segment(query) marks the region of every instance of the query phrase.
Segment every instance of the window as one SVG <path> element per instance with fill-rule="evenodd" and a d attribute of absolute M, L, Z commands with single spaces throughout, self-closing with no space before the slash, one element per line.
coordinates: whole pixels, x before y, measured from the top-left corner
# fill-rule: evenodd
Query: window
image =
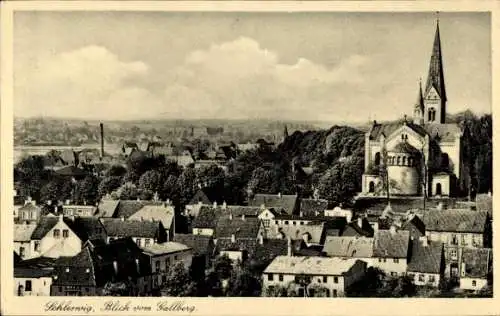
<path fill-rule="evenodd" d="M 304 225 L 304 222 L 302 221 L 301 220 L 300 225 Z"/>
<path fill-rule="evenodd" d="M 155 264 L 155 270 L 157 273 L 160 269 L 160 261 L 156 261 Z"/>
<path fill-rule="evenodd" d="M 25 249 L 24 247 L 20 247 L 19 250 L 19 256 L 22 258 L 24 258 L 25 254 Z"/>
<path fill-rule="evenodd" d="M 452 243 L 453 245 L 457 245 L 458 244 L 457 237 L 454 233 L 452 236 L 451 244 Z"/>
<path fill-rule="evenodd" d="M 394 258 L 393 261 L 395 263 L 399 263 L 399 259 L 398 258 Z"/>
<path fill-rule="evenodd" d="M 263 221 L 264 227 L 269 227 L 270 225 L 270 220 L 266 220 L 268 219 L 264 220 Z"/>
<path fill-rule="evenodd" d="M 403 156 L 402 159 L 402 165 L 406 165 L 406 157 Z"/>
<path fill-rule="evenodd" d="M 294 221 L 292 222 L 294 226 L 296 225 L 296 221 Z"/>
<path fill-rule="evenodd" d="M 413 273 L 409 273 L 408 276 L 412 279 L 414 279 L 414 274 Z"/>
<path fill-rule="evenodd" d="M 279 280 L 281 283 L 284 279 L 283 275 L 281 273 L 279 276 Z"/>
<path fill-rule="evenodd" d="M 401 158 L 399 155 L 397 158 L 397 165 L 400 165 L 401 163 Z"/>
<path fill-rule="evenodd" d="M 287 225 L 290 223 L 287 221 L 284 222 L 286 226 Z"/>
<path fill-rule="evenodd" d="M 66 229 L 64 229 L 63 232 L 63 238 L 68 238 L 69 235 L 69 231 Z"/>
<path fill-rule="evenodd" d="M 166 279 L 166 275 L 163 275 L 162 278 L 162 283 L 166 283 L 167 277 Z"/>
<path fill-rule="evenodd" d="M 428 281 L 432 283 L 435 282 L 435 276 L 433 275 L 429 275 L 428 277 Z"/>
<path fill-rule="evenodd" d="M 53 233 L 53 237 L 56 238 L 60 238 L 60 230 L 58 229 L 54 229 Z"/>
<path fill-rule="evenodd" d="M 456 249 L 452 249 L 450 252 L 450 256 L 451 258 L 456 260 L 458 256 L 457 255 L 457 251 Z"/>
<path fill-rule="evenodd" d="M 150 240 L 151 239 L 147 238 L 145 240 L 145 245 L 146 247 L 150 245 Z"/>
<path fill-rule="evenodd" d="M 178 260 L 178 255 L 175 255 L 174 258 L 174 260 Z"/>
<path fill-rule="evenodd" d="M 375 155 L 374 163 L 375 165 L 376 166 L 380 165 L 381 159 L 380 152 L 377 152 Z"/>
<path fill-rule="evenodd" d="M 335 288 L 333 291 L 333 297 L 337 297 L 337 291 Z"/>
<path fill-rule="evenodd" d="M 323 276 L 323 283 L 327 283 L 327 276 Z"/>
<path fill-rule="evenodd" d="M 419 273 L 418 278 L 420 282 L 424 282 L 425 280 L 425 275 L 424 274 L 420 274 Z"/>
<path fill-rule="evenodd" d="M 472 282 L 472 286 L 475 287 L 476 287 L 476 280 L 473 280 Z"/>
<path fill-rule="evenodd" d="M 273 281 L 273 274 L 269 273 L 271 274 L 268 274 L 268 281 Z"/>
<path fill-rule="evenodd" d="M 461 244 L 463 245 L 467 245 L 466 236 L 467 235 L 462 234 L 461 237 Z"/>
<path fill-rule="evenodd" d="M 32 281 L 30 280 L 26 280 L 25 285 L 25 291 L 32 291 Z"/>
<path fill-rule="evenodd" d="M 40 252 L 40 243 L 39 241 L 35 241 L 34 244 L 34 250 L 38 252 L 39 250 Z"/>
<path fill-rule="evenodd" d="M 386 262 L 386 258 L 383 258 L 383 262 L 385 263 Z"/>
<path fill-rule="evenodd" d="M 276 226 L 278 223 L 277 219 L 275 222 Z"/>
<path fill-rule="evenodd" d="M 375 185 L 373 181 L 370 181 L 369 184 L 369 191 L 370 193 L 375 191 Z"/>
<path fill-rule="evenodd" d="M 334 283 L 338 283 L 338 278 L 336 275 L 334 278 Z"/>
<path fill-rule="evenodd" d="M 382 262 L 382 259 L 380 258 L 378 258 L 378 262 Z"/>
<path fill-rule="evenodd" d="M 137 238 L 136 241 L 137 246 L 141 246 L 141 239 L 139 238 Z"/>

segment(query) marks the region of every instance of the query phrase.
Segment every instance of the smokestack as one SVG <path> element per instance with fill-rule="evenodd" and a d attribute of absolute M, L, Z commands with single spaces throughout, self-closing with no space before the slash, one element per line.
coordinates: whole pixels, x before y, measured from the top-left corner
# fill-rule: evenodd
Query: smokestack
<path fill-rule="evenodd" d="M 104 132 L 103 123 L 100 123 L 100 132 L 101 148 L 100 157 L 103 158 L 104 156 Z"/>

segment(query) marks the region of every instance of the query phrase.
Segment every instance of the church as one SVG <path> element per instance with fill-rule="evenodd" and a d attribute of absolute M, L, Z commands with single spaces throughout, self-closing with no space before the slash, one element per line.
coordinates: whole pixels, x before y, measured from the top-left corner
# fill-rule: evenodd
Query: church
<path fill-rule="evenodd" d="M 462 195 L 468 190 L 469 172 L 467 161 L 467 149 L 466 134 L 464 128 L 458 124 L 446 122 L 447 99 L 444 76 L 439 25 L 438 20 L 436 28 L 428 74 L 424 89 L 419 85 L 416 101 L 412 108 L 413 117 L 409 118 L 405 117 L 400 121 L 383 124 L 374 121 L 365 135 L 365 162 L 361 195 L 366 196 L 416 196 L 441 197 Z"/>

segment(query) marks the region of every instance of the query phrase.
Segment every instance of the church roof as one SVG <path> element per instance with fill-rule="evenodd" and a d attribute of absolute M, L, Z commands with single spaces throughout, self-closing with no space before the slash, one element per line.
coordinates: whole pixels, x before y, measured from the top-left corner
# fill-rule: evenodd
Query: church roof
<path fill-rule="evenodd" d="M 425 91 L 425 95 L 434 87 L 439 95 L 443 101 L 447 100 L 445 88 L 444 79 L 442 57 L 440 38 L 439 25 L 439 20 L 436 27 L 435 36 L 432 51 Z"/>
<path fill-rule="evenodd" d="M 455 135 L 461 133 L 460 126 L 454 123 L 443 124 L 435 123 L 427 124 L 423 126 L 429 135 L 431 139 L 434 139 L 447 142 L 455 140 Z"/>
<path fill-rule="evenodd" d="M 456 135 L 461 133 L 461 129 L 459 125 L 454 123 L 448 123 L 444 124 L 436 123 L 430 123 L 421 125 L 415 124 L 409 121 L 405 122 L 398 121 L 382 124 L 374 124 L 370 132 L 370 140 L 378 141 L 383 133 L 384 137 L 388 137 L 404 124 L 421 136 L 429 135 L 430 139 L 434 139 L 443 142 L 447 142 L 454 141 Z"/>
<path fill-rule="evenodd" d="M 414 147 L 407 142 L 405 141 L 403 141 L 398 143 L 388 151 L 399 153 L 415 154 L 420 152 Z"/>
<path fill-rule="evenodd" d="M 421 82 L 420 80 L 419 85 L 418 96 L 415 104 L 415 108 L 419 110 L 422 114 L 424 111 L 424 101 L 422 89 Z"/>

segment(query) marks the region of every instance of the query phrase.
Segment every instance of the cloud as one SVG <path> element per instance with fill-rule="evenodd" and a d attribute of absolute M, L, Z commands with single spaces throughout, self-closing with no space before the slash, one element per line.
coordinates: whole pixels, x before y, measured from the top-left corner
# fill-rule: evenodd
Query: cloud
<path fill-rule="evenodd" d="M 187 54 L 183 62 L 174 69 L 151 69 L 144 61 L 124 61 L 104 47 L 91 46 L 51 56 L 38 62 L 36 67 L 28 71 L 23 71 L 16 81 L 17 90 L 16 113 L 40 111 L 39 114 L 88 118 L 125 119 L 160 117 L 169 118 L 263 118 L 286 119 L 318 119 L 324 114 L 350 113 L 356 98 L 345 98 L 350 94 L 355 94 L 359 86 L 366 82 L 365 71 L 371 60 L 365 56 L 353 55 L 342 59 L 335 65 L 328 67 L 304 58 L 299 58 L 292 64 L 281 63 L 279 53 L 264 48 L 255 40 L 243 36 L 231 41 L 212 45 L 206 49 L 193 51 Z M 147 85 L 148 78 L 163 78 L 166 86 L 161 92 Z M 355 112 L 351 117 L 358 118 Z"/>

